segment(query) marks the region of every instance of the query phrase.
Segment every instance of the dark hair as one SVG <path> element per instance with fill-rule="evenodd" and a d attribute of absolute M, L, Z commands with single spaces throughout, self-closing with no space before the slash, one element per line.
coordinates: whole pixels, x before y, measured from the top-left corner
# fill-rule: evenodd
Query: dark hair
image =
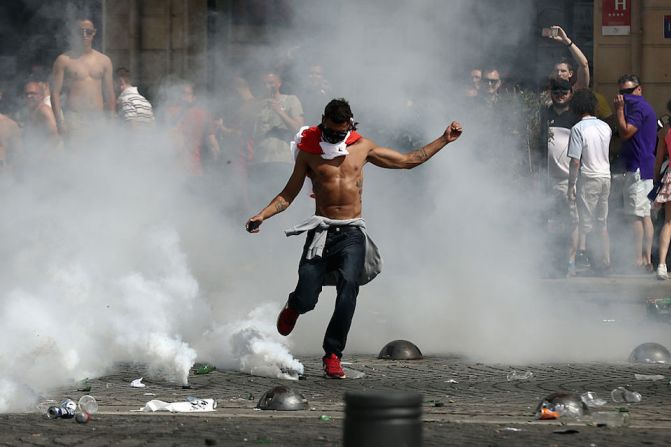
<path fill-rule="evenodd" d="M 337 124 L 352 121 L 353 115 L 349 103 L 343 98 L 338 98 L 330 101 L 325 108 L 324 113 L 324 117 L 328 119 Z"/>
<path fill-rule="evenodd" d="M 621 76 L 618 80 L 618 86 L 627 82 L 631 82 L 637 85 L 640 85 L 640 80 L 638 76 L 634 74 L 626 74 Z"/>
<path fill-rule="evenodd" d="M 124 67 L 119 67 L 116 71 L 116 76 L 118 79 L 122 79 L 127 83 L 131 84 L 132 80 L 130 70 Z"/>
<path fill-rule="evenodd" d="M 586 88 L 576 91 L 573 95 L 573 97 L 570 103 L 570 109 L 578 116 L 590 115 L 595 116 L 598 102 L 596 97 L 592 91 Z"/>
<path fill-rule="evenodd" d="M 73 19 L 69 21 L 69 26 L 72 27 L 78 26 L 80 22 L 87 21 L 88 21 L 93 25 L 94 29 L 97 29 L 96 25 L 92 18 L 89 15 L 85 14 L 81 14 L 71 18 Z"/>
<path fill-rule="evenodd" d="M 575 68 L 573 63 L 570 59 L 563 57 L 562 58 L 555 62 L 553 66 L 554 67 L 555 67 L 560 64 L 566 64 L 569 70 L 574 72 Z"/>

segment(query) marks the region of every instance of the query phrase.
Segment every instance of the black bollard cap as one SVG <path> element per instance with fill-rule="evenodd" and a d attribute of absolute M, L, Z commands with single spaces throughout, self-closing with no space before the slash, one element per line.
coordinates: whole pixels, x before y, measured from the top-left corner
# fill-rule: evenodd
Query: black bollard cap
<path fill-rule="evenodd" d="M 256 407 L 263 410 L 292 411 L 306 410 L 308 407 L 308 402 L 303 395 L 285 386 L 277 386 L 263 394 Z"/>
<path fill-rule="evenodd" d="M 389 343 L 383 347 L 378 356 L 379 359 L 394 360 L 419 360 L 424 358 L 419 348 L 414 344 L 406 340 L 396 340 Z"/>
<path fill-rule="evenodd" d="M 369 408 L 373 407 L 377 408 L 398 407 L 418 407 L 422 405 L 423 401 L 423 395 L 415 392 L 398 391 L 392 390 L 388 391 L 379 390 L 375 391 L 345 392 L 344 400 L 347 407 Z"/>
<path fill-rule="evenodd" d="M 649 342 L 651 343 L 644 343 L 636 347 L 629 356 L 629 362 L 636 363 L 671 363 L 671 353 L 661 344 Z"/>

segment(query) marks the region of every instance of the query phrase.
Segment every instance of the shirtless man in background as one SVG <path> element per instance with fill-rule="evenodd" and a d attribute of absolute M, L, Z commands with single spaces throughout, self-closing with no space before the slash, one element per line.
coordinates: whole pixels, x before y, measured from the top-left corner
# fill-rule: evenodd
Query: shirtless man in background
<path fill-rule="evenodd" d="M 40 152 L 39 149 L 53 149 L 57 147 L 60 139 L 58 133 L 57 126 L 52 109 L 44 102 L 45 96 L 45 92 L 43 83 L 31 80 L 25 84 L 24 91 L 24 95 L 26 106 L 28 113 L 24 125 L 24 139 L 28 150 L 38 149 L 33 152 Z M 34 148 L 35 145 L 41 146 L 41 148 Z"/>
<path fill-rule="evenodd" d="M 336 285 L 337 291 L 335 309 L 325 335 L 323 365 L 325 376 L 329 378 L 345 378 L 345 373 L 340 362 L 355 309 L 359 286 L 369 282 L 379 271 L 380 259 L 376 248 L 365 232 L 365 223 L 362 218 L 363 167 L 369 162 L 379 167 L 391 169 L 411 169 L 427 161 L 448 144 L 458 139 L 462 132 L 462 125 L 453 121 L 439 138 L 419 149 L 405 153 L 382 147 L 358 134 L 349 104 L 343 99 L 334 99 L 326 106 L 320 126 L 302 127 L 293 141 L 296 157 L 293 171 L 284 189 L 260 212 L 249 219 L 246 225 L 247 231 L 255 234 L 263 221 L 287 209 L 302 189 L 306 176 L 312 180 L 316 208 L 314 216 L 304 223 L 286 231 L 287 236 L 309 231 L 300 263 L 298 284 L 280 313 L 277 323 L 278 332 L 285 337 L 292 331 L 299 315 L 312 310 L 316 304 L 323 285 Z"/>
<path fill-rule="evenodd" d="M 92 48 L 96 30 L 91 20 L 83 19 L 74 22 L 71 50 L 58 56 L 53 67 L 53 85 L 51 98 L 52 106 L 59 132 L 70 137 L 88 130 L 90 126 L 100 121 L 103 111 L 107 110 L 110 114 L 114 114 L 116 110 L 116 104 L 113 85 L 113 68 L 110 58 Z M 61 104 L 61 93 L 64 89 L 67 97 L 65 112 Z"/>

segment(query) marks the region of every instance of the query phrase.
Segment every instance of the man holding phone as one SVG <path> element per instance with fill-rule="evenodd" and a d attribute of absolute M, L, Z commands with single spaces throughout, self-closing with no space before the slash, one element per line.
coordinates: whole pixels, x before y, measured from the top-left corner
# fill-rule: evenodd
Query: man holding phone
<path fill-rule="evenodd" d="M 574 64 L 567 59 L 563 59 L 555 63 L 551 75 L 551 79 L 564 79 L 572 82 L 574 90 L 588 88 L 590 79 L 588 60 L 584 54 L 560 26 L 554 26 L 547 28 L 543 28 L 542 36 L 563 44 L 568 50 L 577 68 L 574 72 Z M 575 73 L 575 81 L 572 81 Z"/>
<path fill-rule="evenodd" d="M 624 207 L 624 214 L 631 217 L 634 234 L 634 265 L 649 272 L 653 271 L 651 260 L 651 250 L 654 230 L 650 215 L 650 202 L 647 196 L 653 186 L 657 124 L 656 114 L 651 106 L 642 95 L 642 85 L 637 75 L 627 74 L 618 79 L 619 93 L 614 99 L 616 118 L 619 136 L 622 141 L 621 156 L 625 166 Z"/>

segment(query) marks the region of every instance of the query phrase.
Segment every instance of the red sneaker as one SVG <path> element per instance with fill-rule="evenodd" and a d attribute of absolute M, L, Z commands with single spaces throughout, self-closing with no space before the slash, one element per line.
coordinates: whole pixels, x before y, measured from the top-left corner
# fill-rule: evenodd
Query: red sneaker
<path fill-rule="evenodd" d="M 288 301 L 284 307 L 281 311 L 278 317 L 277 322 L 277 330 L 281 335 L 286 336 L 290 334 L 294 328 L 299 315 L 297 311 L 289 307 Z"/>
<path fill-rule="evenodd" d="M 340 358 L 334 354 L 330 354 L 323 357 L 323 364 L 324 374 L 326 378 L 342 379 L 346 378 L 345 372 L 341 366 Z"/>

